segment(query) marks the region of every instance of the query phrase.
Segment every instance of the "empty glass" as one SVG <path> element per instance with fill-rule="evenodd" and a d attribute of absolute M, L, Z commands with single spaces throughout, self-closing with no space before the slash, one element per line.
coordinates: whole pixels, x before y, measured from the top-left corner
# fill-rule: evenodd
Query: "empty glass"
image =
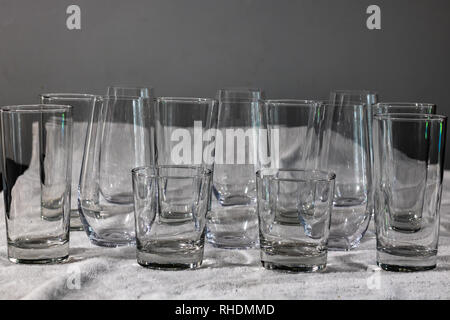
<path fill-rule="evenodd" d="M 144 87 L 122 86 L 116 85 L 114 86 L 109 86 L 107 89 L 107 96 L 124 97 L 136 97 L 147 98 L 151 98 L 155 97 L 153 88 L 149 87 Z"/>
<path fill-rule="evenodd" d="M 132 184 L 130 172 L 135 167 L 151 165 L 153 161 L 153 140 L 151 132 L 153 117 L 153 100 L 148 98 L 120 97 L 98 97 L 95 106 L 88 128 L 87 136 L 81 172 L 79 202 L 80 216 L 91 242 L 97 245 L 113 247 L 123 245 L 133 244 L 135 240 L 133 206 L 133 197 Z"/>
<path fill-rule="evenodd" d="M 63 261 L 69 256 L 69 235 L 70 213 L 72 149 L 72 120 L 71 107 L 66 105 L 22 105 L 20 106 L 9 106 L 1 108 L 2 148 L 2 163 L 4 194 L 8 255 L 9 260 L 16 263 L 47 263 Z"/>
<path fill-rule="evenodd" d="M 385 102 L 381 103 L 378 103 L 372 106 L 373 110 L 373 114 L 388 113 L 417 113 L 432 114 L 436 114 L 437 108 L 435 104 L 423 103 L 411 103 L 405 102 L 407 103 L 399 102 Z"/>
<path fill-rule="evenodd" d="M 137 260 L 140 265 L 151 268 L 162 269 L 177 269 L 196 268 L 202 265 L 204 245 L 206 218 L 211 182 L 211 170 L 205 169 L 201 166 L 158 166 L 150 167 L 136 168 L 132 170 L 135 210 L 137 253 Z"/>
<path fill-rule="evenodd" d="M 60 104 L 72 106 L 73 130 L 73 152 L 72 161 L 71 212 L 70 230 L 83 230 L 83 226 L 79 217 L 78 206 L 77 202 L 78 198 L 78 188 L 81 170 L 81 165 L 83 157 L 84 148 L 88 123 L 93 111 L 95 100 L 95 96 L 90 94 L 58 93 L 40 94 L 41 103 L 46 104 Z"/>
<path fill-rule="evenodd" d="M 438 245 L 440 204 L 441 200 L 447 117 L 438 115 L 418 114 L 400 114 L 392 113 L 374 115 L 375 193 L 375 215 L 377 238 L 377 264 L 385 270 L 394 271 L 416 271 L 432 269 L 436 266 L 436 260 Z"/>
<path fill-rule="evenodd" d="M 214 160 L 215 142 L 215 132 L 217 125 L 217 119 L 218 105 L 216 100 L 203 98 L 183 98 L 161 97 L 157 99 L 156 114 L 156 143 L 157 165 L 206 165 L 211 169 Z"/>
<path fill-rule="evenodd" d="M 258 237 L 256 206 L 256 189 L 255 176 L 258 158 L 259 135 L 258 130 L 266 125 L 264 116 L 263 101 L 254 99 L 250 100 L 240 99 L 228 100 L 219 100 L 219 111 L 216 138 L 215 158 L 213 180 L 213 193 L 210 210 L 208 214 L 207 235 L 208 241 L 217 247 L 228 248 L 249 248 L 257 245 Z"/>
<path fill-rule="evenodd" d="M 373 209 L 372 181 L 368 127 L 370 109 L 365 104 L 349 102 L 326 106 L 329 108 L 334 108 L 329 147 L 328 170 L 336 174 L 335 191 L 329 243 L 329 249 L 349 250 L 357 246 L 367 229 Z"/>
<path fill-rule="evenodd" d="M 318 171 L 308 171 L 289 169 L 264 169 L 257 172 L 258 213 L 259 221 L 261 260 L 264 267 L 268 269 L 277 269 L 291 271 L 317 271 L 325 268 L 327 259 L 327 244 L 329 233 L 331 208 L 332 206 L 335 174 Z M 296 217 L 288 221 L 280 218 L 285 216 Z"/>

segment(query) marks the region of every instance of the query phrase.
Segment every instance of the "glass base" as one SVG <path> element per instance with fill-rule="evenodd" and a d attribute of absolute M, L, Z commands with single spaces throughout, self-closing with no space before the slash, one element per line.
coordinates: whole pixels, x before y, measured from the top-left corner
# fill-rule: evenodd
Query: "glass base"
<path fill-rule="evenodd" d="M 325 270 L 326 266 L 326 264 L 313 265 L 288 265 L 273 263 L 274 262 L 261 261 L 264 268 L 265 268 L 269 270 L 273 270 L 289 272 L 293 273 L 304 272 L 316 272 L 320 271 Z"/>
<path fill-rule="evenodd" d="M 204 239 L 197 241 L 155 241 L 149 242 L 144 245 L 138 244 L 137 249 L 137 262 L 144 267 L 165 270 L 171 270 L 192 269 L 200 267 L 203 259 L 204 245 Z"/>
<path fill-rule="evenodd" d="M 224 232 L 215 234 L 207 233 L 207 240 L 213 247 L 223 249 L 233 249 L 244 250 L 254 248 L 258 246 L 257 241 L 251 239 L 247 239 L 241 235 L 239 235 L 233 232 Z"/>
<path fill-rule="evenodd" d="M 69 257 L 69 255 L 65 255 L 67 256 L 62 257 L 43 259 L 25 259 L 9 257 L 8 258 L 10 262 L 18 264 L 48 264 L 61 263 L 66 261 Z"/>
<path fill-rule="evenodd" d="M 338 203 L 334 203 L 331 219 L 331 224 L 330 233 L 328 241 L 328 250 L 333 251 L 349 251 L 358 247 L 368 228 L 370 223 L 371 217 L 373 211 L 370 205 L 358 198 L 341 198 Z"/>
<path fill-rule="evenodd" d="M 403 272 L 407 272 L 424 271 L 434 269 L 436 266 L 437 256 L 435 250 L 430 254 L 430 252 L 423 254 L 419 254 L 425 252 L 423 251 L 412 249 L 405 250 L 399 249 L 396 255 L 391 252 L 386 252 L 377 250 L 377 265 L 384 270 L 388 271 Z"/>
<path fill-rule="evenodd" d="M 135 245 L 135 238 L 134 233 L 129 233 L 122 230 L 112 229 L 108 229 L 106 230 L 102 230 L 101 237 L 94 233 L 88 233 L 89 238 L 92 244 L 103 247 L 114 247 L 127 246 L 131 246 Z"/>
<path fill-rule="evenodd" d="M 267 241 L 262 243 L 261 256 L 261 260 L 262 264 L 266 269 L 287 271 L 292 272 L 313 272 L 322 270 L 326 267 L 327 257 L 327 251 L 319 248 L 318 246 L 297 244 L 293 243 L 286 245 L 280 245 L 276 243 L 272 243 Z"/>
<path fill-rule="evenodd" d="M 140 265 L 146 268 L 158 270 L 172 271 L 183 270 L 192 269 L 196 269 L 200 267 L 202 263 L 202 261 L 194 263 L 186 264 L 166 264 L 150 263 L 146 261 L 140 260 L 138 259 L 137 261 L 139 265 Z"/>
<path fill-rule="evenodd" d="M 258 236 L 259 232 L 258 225 L 258 220 L 255 206 L 233 206 L 231 207 L 225 207 L 215 208 L 208 213 L 207 230 L 207 241 L 216 248 L 229 249 L 248 249 L 258 247 Z"/>
<path fill-rule="evenodd" d="M 349 251 L 358 247 L 362 238 L 362 237 L 357 240 L 358 241 L 352 242 L 345 238 L 332 238 L 330 237 L 328 241 L 328 250 L 333 251 Z"/>
<path fill-rule="evenodd" d="M 73 209 L 71 210 L 70 221 L 70 231 L 83 231 L 84 229 L 83 225 L 80 218 L 78 211 L 78 209 Z"/>
<path fill-rule="evenodd" d="M 12 263 L 35 264 L 41 264 L 58 263 L 67 260 L 69 253 L 69 241 L 47 240 L 34 240 L 30 241 L 17 241 L 8 243 L 8 258 Z"/>

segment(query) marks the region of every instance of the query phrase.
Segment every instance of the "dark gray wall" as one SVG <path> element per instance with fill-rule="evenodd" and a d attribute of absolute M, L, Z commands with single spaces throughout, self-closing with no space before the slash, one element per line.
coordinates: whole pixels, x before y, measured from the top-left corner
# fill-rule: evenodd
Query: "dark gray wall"
<path fill-rule="evenodd" d="M 435 102 L 440 113 L 450 114 L 449 96 L 450 54 L 450 1 L 446 0 L 247 0 L 109 0 L 59 1 L 0 0 L 0 105 L 36 102 L 38 93 L 52 91 L 66 91 L 103 93 L 108 84 L 148 84 L 154 86 L 158 95 L 185 96 L 213 96 L 217 88 L 224 86 L 256 86 L 265 88 L 269 98 L 326 98 L 332 88 L 374 89 L 379 92 L 383 100 Z M 66 8 L 71 4 L 80 5 L 82 12 L 82 31 L 69 31 L 66 27 Z M 380 5 L 382 12 L 382 30 L 369 31 L 366 27 L 366 8 L 371 4 Z M 446 164 L 450 169 L 450 155 Z"/>

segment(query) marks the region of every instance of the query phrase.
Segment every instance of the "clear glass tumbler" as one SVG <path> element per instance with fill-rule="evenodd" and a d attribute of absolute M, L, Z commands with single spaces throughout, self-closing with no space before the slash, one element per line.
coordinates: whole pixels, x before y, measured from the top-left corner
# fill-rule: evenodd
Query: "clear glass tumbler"
<path fill-rule="evenodd" d="M 416 271 L 432 269 L 436 266 L 436 259 L 438 247 L 439 223 L 439 216 L 442 188 L 447 117 L 438 115 L 420 114 L 402 114 L 391 113 L 374 115 L 375 193 L 375 216 L 377 239 L 377 263 L 382 269 L 392 271 Z"/>
<path fill-rule="evenodd" d="M 256 188 L 255 175 L 257 170 L 259 141 L 259 130 L 267 124 L 264 115 L 264 101 L 255 99 L 235 99 L 233 100 L 220 100 L 216 136 L 215 157 L 213 179 L 213 192 L 210 209 L 208 214 L 207 235 L 208 241 L 216 247 L 241 249 L 254 247 L 258 241 L 258 223 L 256 211 Z"/>
<path fill-rule="evenodd" d="M 72 118 L 71 107 L 66 105 L 21 105 L 1 107 L 2 147 L 2 163 L 3 179 L 8 256 L 9 260 L 16 263 L 51 263 L 65 260 L 69 254 L 69 238 L 72 152 Z"/>
<path fill-rule="evenodd" d="M 78 191 L 81 169 L 81 165 L 83 158 L 84 147 L 86 139 L 87 126 L 93 110 L 95 102 L 95 95 L 71 93 L 47 93 L 40 95 L 41 103 L 44 104 L 60 104 L 72 106 L 73 129 L 73 136 L 72 172 L 71 201 L 71 215 L 70 230 L 77 231 L 84 229 L 79 216 L 77 200 L 78 200 Z"/>
<path fill-rule="evenodd" d="M 211 170 L 206 169 L 202 166 L 155 166 L 132 169 L 134 195 L 137 249 L 137 262 L 144 267 L 159 269 L 191 269 L 199 267 L 202 263 L 204 248 L 206 218 L 211 182 Z"/>
<path fill-rule="evenodd" d="M 350 102 L 348 103 L 332 104 L 327 107 L 334 109 L 331 127 L 328 162 L 328 170 L 336 174 L 335 193 L 333 203 L 333 210 L 329 243 L 329 248 L 337 250 L 349 250 L 357 246 L 367 230 L 373 210 L 372 175 L 370 153 L 370 147 L 368 129 L 369 114 L 371 109 L 363 104 Z"/>
<path fill-rule="evenodd" d="M 330 93 L 330 99 L 329 103 L 332 105 L 339 106 L 351 104 L 359 104 L 364 105 L 367 109 L 367 126 L 369 145 L 371 171 L 373 167 L 373 140 L 372 135 L 373 111 L 373 107 L 379 100 L 379 96 L 377 92 L 369 90 L 335 90 Z M 373 210 L 370 215 L 373 217 Z M 373 177 L 373 172 L 371 172 L 371 176 Z M 373 198 L 370 202 L 373 203 Z"/>
<path fill-rule="evenodd" d="M 133 205 L 133 194 L 131 177 L 130 173 L 133 168 L 153 164 L 154 145 L 151 128 L 153 121 L 153 100 L 146 98 L 122 97 L 97 97 L 95 107 L 88 128 L 83 161 L 81 171 L 79 199 L 80 216 L 91 242 L 97 245 L 111 247 L 134 244 L 135 240 Z"/>
<path fill-rule="evenodd" d="M 330 224 L 330 217 L 332 208 L 335 174 L 318 171 L 308 171 L 289 169 L 264 169 L 257 172 L 258 212 L 260 237 L 261 259 L 263 266 L 268 269 L 277 269 L 289 271 L 304 271 L 308 272 L 321 270 L 326 267 L 327 255 L 327 246 Z M 280 218 L 285 216 L 297 217 L 288 221 Z"/>

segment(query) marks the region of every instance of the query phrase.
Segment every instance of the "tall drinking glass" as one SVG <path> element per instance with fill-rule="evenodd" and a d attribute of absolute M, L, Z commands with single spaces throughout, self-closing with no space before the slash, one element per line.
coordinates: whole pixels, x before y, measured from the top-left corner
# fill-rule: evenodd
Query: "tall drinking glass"
<path fill-rule="evenodd" d="M 335 90 L 330 93 L 330 104 L 335 106 L 348 105 L 349 103 L 365 105 L 367 109 L 367 126 L 369 145 L 371 171 L 373 167 L 373 149 L 372 140 L 373 142 L 372 134 L 373 112 L 373 107 L 379 100 L 379 96 L 377 92 L 369 90 Z M 371 176 L 373 177 L 373 172 L 371 172 Z M 370 202 L 373 203 L 373 198 Z M 373 217 L 373 210 L 371 214 Z"/>
<path fill-rule="evenodd" d="M 102 246 L 112 247 L 131 244 L 135 243 L 132 182 L 130 172 L 135 167 L 151 165 L 153 160 L 153 138 L 151 132 L 153 117 L 153 100 L 146 98 L 122 97 L 114 97 L 98 97 L 95 106 L 88 128 L 83 161 L 81 170 L 79 203 L 81 220 L 92 243 Z"/>
<path fill-rule="evenodd" d="M 377 238 L 377 263 L 382 269 L 392 271 L 416 271 L 432 269 L 436 266 L 436 259 L 438 247 L 439 223 L 439 216 L 442 188 L 447 117 L 438 115 L 420 114 L 402 114 L 391 113 L 374 115 L 375 192 L 375 215 Z"/>
<path fill-rule="evenodd" d="M 151 268 L 162 269 L 190 269 L 200 267 L 203 258 L 206 218 L 211 180 L 211 171 L 203 166 L 188 166 L 172 165 L 168 166 L 145 167 L 132 170 L 134 194 L 137 247 L 137 260 L 140 265 Z"/>
<path fill-rule="evenodd" d="M 349 250 L 357 246 L 367 230 L 373 208 L 372 179 L 368 125 L 370 108 L 363 104 L 350 102 L 327 106 L 334 109 L 331 127 L 328 162 L 328 170 L 336 174 L 335 192 L 333 204 L 333 212 L 331 220 L 331 226 L 329 248 L 339 250 Z"/>
<path fill-rule="evenodd" d="M 73 148 L 72 161 L 71 212 L 70 230 L 84 230 L 79 216 L 77 200 L 78 200 L 78 189 L 85 142 L 88 123 L 93 111 L 95 100 L 95 95 L 71 93 L 48 93 L 40 95 L 41 104 L 62 104 L 72 106 L 73 130 Z"/>
<path fill-rule="evenodd" d="M 9 260 L 16 263 L 51 263 L 65 260 L 69 254 L 69 236 L 70 214 L 72 147 L 72 120 L 71 107 L 66 105 L 22 105 L 1 107 L 2 149 L 2 163 L 6 225 L 8 256 Z"/>
<path fill-rule="evenodd" d="M 213 192 L 210 210 L 208 214 L 207 235 L 208 241 L 216 247 L 227 248 L 247 248 L 254 247 L 258 240 L 258 223 L 256 211 L 256 186 L 255 177 L 258 159 L 259 134 L 258 130 L 267 124 L 264 118 L 264 104 L 262 100 L 252 99 L 248 100 L 240 99 L 228 100 L 219 100 L 219 108 L 218 123 L 216 135 L 216 145 L 213 178 Z"/>

